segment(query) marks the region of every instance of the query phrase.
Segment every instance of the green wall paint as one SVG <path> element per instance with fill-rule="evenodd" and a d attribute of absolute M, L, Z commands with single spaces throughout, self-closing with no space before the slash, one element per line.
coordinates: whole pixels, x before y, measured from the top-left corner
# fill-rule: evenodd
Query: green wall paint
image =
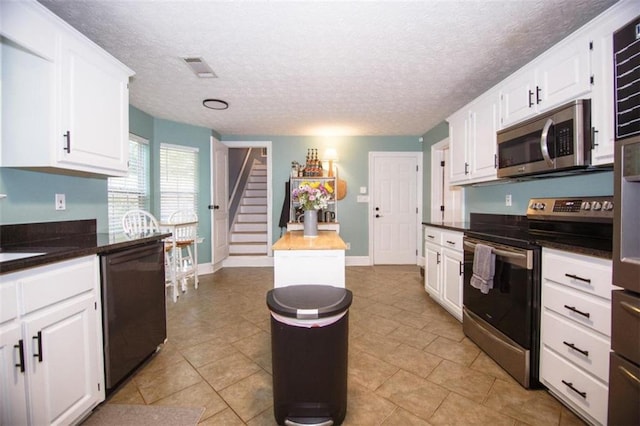
<path fill-rule="evenodd" d="M 7 194 L 7 198 L 0 200 L 0 224 L 10 224 L 88 219 L 96 219 L 98 232 L 108 232 L 107 189 L 107 178 L 89 178 L 8 168 L 0 168 L 0 193 Z M 55 193 L 64 193 L 66 200 L 66 210 L 56 211 L 54 207 Z"/>
<path fill-rule="evenodd" d="M 338 202 L 338 212 L 341 236 L 344 241 L 351 243 L 351 250 L 347 251 L 347 256 L 367 256 L 369 240 L 368 235 L 368 204 L 355 202 L 361 185 L 368 188 L 368 153 L 378 151 L 421 152 L 423 147 L 416 136 L 367 136 L 345 137 L 293 136 L 223 136 L 222 141 L 227 142 L 240 141 L 272 141 L 273 205 L 273 242 L 277 241 L 281 234 L 278 224 L 285 196 L 285 184 L 288 180 L 292 161 L 304 162 L 308 148 L 316 148 L 321 156 L 327 148 L 336 148 L 339 159 L 335 164 L 338 170 L 339 177 L 347 182 L 347 196 Z"/>

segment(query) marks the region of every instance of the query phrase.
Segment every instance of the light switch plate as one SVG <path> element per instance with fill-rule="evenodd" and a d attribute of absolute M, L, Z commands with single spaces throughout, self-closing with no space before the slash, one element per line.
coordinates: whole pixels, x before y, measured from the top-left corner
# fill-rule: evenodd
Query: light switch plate
<path fill-rule="evenodd" d="M 368 203 L 369 201 L 369 196 L 367 195 L 358 195 L 357 198 L 357 202 L 360 203 Z"/>
<path fill-rule="evenodd" d="M 66 208 L 66 199 L 65 194 L 55 194 L 55 209 L 58 210 L 65 210 Z"/>
<path fill-rule="evenodd" d="M 505 201 L 505 205 L 508 206 L 512 206 L 512 195 L 510 194 L 506 194 Z"/>
<path fill-rule="evenodd" d="M 363 186 L 362 185 L 359 189 L 359 193 L 362 194 L 366 194 L 367 192 L 367 188 Z"/>

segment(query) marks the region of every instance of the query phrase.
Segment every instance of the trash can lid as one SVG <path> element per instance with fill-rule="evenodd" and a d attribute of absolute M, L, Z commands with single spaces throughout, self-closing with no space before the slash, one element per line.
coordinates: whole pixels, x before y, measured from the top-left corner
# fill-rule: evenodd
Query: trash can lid
<path fill-rule="evenodd" d="M 291 286 L 281 287 L 270 290 L 267 294 L 267 305 L 271 311 L 283 316 L 291 318 L 320 318 L 332 316 L 339 314 L 347 310 L 352 302 L 352 292 L 348 289 L 324 285 L 293 285 Z"/>

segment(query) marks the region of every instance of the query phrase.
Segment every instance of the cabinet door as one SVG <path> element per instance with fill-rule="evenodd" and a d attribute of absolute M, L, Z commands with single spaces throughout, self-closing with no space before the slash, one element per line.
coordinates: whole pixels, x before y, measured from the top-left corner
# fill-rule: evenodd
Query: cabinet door
<path fill-rule="evenodd" d="M 26 359 L 25 346 L 26 342 L 22 340 L 21 332 L 19 323 L 17 321 L 0 328 L 0 425 L 27 425 L 27 411 L 25 381 L 26 381 L 26 366 L 23 365 L 25 361 L 21 362 L 19 345 L 22 344 L 23 354 L 23 359 Z M 20 366 L 21 363 L 25 368 L 23 372 Z"/>
<path fill-rule="evenodd" d="M 535 91 L 534 83 L 535 79 L 535 72 L 532 70 L 523 70 L 512 76 L 500 89 L 501 115 L 501 125 L 503 128 L 529 117 L 533 116 L 536 112 Z"/>
<path fill-rule="evenodd" d="M 442 294 L 442 303 L 445 308 L 455 316 L 458 320 L 462 321 L 462 302 L 463 280 L 463 256 L 460 252 L 447 249 L 442 249 L 442 283 L 443 287 Z"/>
<path fill-rule="evenodd" d="M 467 142 L 468 138 L 467 117 L 467 110 L 464 109 L 457 112 L 448 119 L 449 125 L 449 137 L 450 143 L 449 147 L 450 159 L 450 183 L 454 184 L 466 181 L 468 179 L 469 167 L 467 159 Z"/>
<path fill-rule="evenodd" d="M 538 103 L 538 111 L 549 110 L 590 92 L 591 88 L 590 77 L 590 47 L 588 39 L 580 38 L 564 45 L 540 63 L 537 69 L 535 90 L 540 89 L 539 95 L 533 95 Z"/>
<path fill-rule="evenodd" d="M 24 331 L 25 340 L 28 347 L 27 355 L 30 373 L 31 416 L 33 424 L 69 424 L 77 419 L 101 400 L 104 390 L 99 390 L 99 374 L 103 374 L 97 339 L 102 335 L 97 325 L 97 311 L 96 300 L 93 293 L 87 293 L 68 301 L 60 303 L 26 317 Z"/>
<path fill-rule="evenodd" d="M 77 170 L 115 175 L 126 175 L 128 158 L 128 75 L 105 53 L 70 35 L 65 35 L 62 39 L 60 71 L 61 80 L 61 124 L 58 139 L 57 160 Z"/>
<path fill-rule="evenodd" d="M 497 125 L 497 109 L 498 93 L 479 98 L 472 106 L 472 110 L 469 114 L 469 142 L 468 154 L 472 180 L 486 180 L 495 179 L 497 174 L 496 169 L 496 159 L 497 141 L 496 137 Z"/>
<path fill-rule="evenodd" d="M 592 165 L 612 164 L 614 160 L 614 144 L 615 140 L 613 90 L 614 86 L 613 75 L 613 35 L 611 29 L 600 30 L 593 36 L 592 66 L 594 78 L 592 93 L 591 114 L 593 134 Z"/>
<path fill-rule="evenodd" d="M 433 297 L 440 300 L 440 269 L 441 257 L 440 252 L 441 248 L 437 245 L 429 243 L 425 243 L 425 290 Z"/>

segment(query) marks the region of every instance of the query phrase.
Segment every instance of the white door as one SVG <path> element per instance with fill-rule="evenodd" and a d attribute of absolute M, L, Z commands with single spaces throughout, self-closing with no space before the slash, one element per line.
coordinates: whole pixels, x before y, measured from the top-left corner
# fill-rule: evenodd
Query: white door
<path fill-rule="evenodd" d="M 228 220 L 229 216 L 228 205 L 228 147 L 216 139 L 212 137 L 213 155 L 213 159 L 212 164 L 214 165 L 213 176 L 214 181 L 212 187 L 213 191 L 212 198 L 213 202 L 212 209 L 212 264 L 216 264 L 221 262 L 228 257 L 229 250 L 228 241 Z"/>
<path fill-rule="evenodd" d="M 370 157 L 370 170 L 372 174 L 373 190 L 370 206 L 370 210 L 373 236 L 369 238 L 373 241 L 373 264 L 417 264 L 418 246 L 417 248 L 419 223 L 418 192 L 421 188 L 421 173 L 418 168 L 422 153 L 415 152 L 399 153 L 371 152 Z"/>

